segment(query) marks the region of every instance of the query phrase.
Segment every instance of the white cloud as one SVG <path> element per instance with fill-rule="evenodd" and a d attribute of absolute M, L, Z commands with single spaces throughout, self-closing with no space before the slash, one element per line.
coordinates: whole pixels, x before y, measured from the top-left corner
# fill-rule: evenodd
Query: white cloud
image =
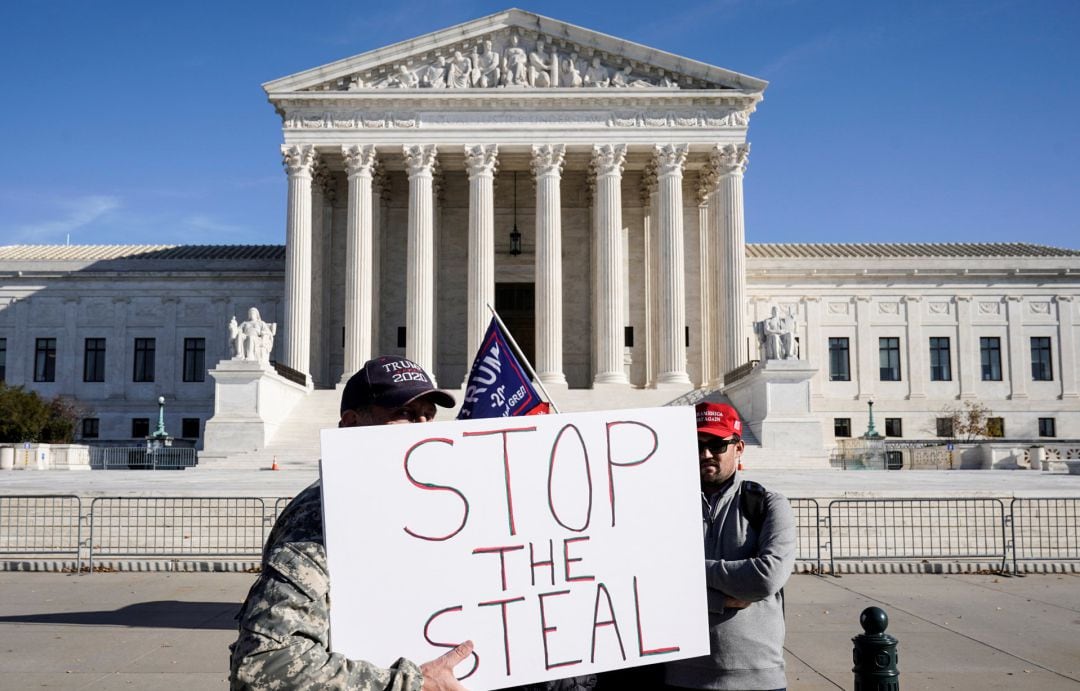
<path fill-rule="evenodd" d="M 55 205 L 67 210 L 66 215 L 57 219 L 26 223 L 15 227 L 13 242 L 18 243 L 63 243 L 69 233 L 89 225 L 121 207 L 121 201 L 118 197 L 101 195 L 89 195 L 62 200 Z"/>

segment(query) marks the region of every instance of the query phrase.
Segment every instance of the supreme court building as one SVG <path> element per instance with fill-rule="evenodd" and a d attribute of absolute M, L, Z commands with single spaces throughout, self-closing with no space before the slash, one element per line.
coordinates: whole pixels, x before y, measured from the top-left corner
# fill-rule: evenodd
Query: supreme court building
<path fill-rule="evenodd" d="M 93 412 L 90 438 L 127 438 L 159 392 L 170 397 L 171 426 L 198 435 L 214 407 L 214 384 L 205 373 L 229 357 L 226 323 L 255 305 L 266 321 L 279 324 L 272 358 L 299 374 L 313 396 L 340 383 L 373 354 L 400 353 L 429 368 L 443 388 L 460 388 L 490 317 L 488 306 L 496 307 L 554 398 L 600 407 L 655 404 L 697 390 L 720 390 L 729 374 L 762 357 L 752 326 L 776 307 L 794 317 L 799 358 L 814 372 L 808 383 L 809 408 L 829 438 L 857 435 L 865 429 L 868 400 L 897 437 L 931 437 L 942 406 L 981 400 L 1002 417 L 1006 437 L 1080 436 L 1080 394 L 1077 386 L 1080 251 L 1022 244 L 746 244 L 742 190 L 750 154 L 747 129 L 767 86 L 764 81 L 523 11 L 511 10 L 269 82 L 263 87 L 281 119 L 287 196 L 286 245 L 258 247 L 0 247 L 0 377 L 42 392 L 76 397 Z"/>

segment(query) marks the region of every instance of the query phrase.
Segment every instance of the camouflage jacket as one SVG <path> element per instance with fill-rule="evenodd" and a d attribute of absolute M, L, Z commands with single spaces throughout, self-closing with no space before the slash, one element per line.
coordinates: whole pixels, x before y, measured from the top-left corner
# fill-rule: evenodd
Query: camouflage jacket
<path fill-rule="evenodd" d="M 418 665 L 402 657 L 388 670 L 361 660 L 350 659 L 329 650 L 329 578 L 324 547 L 320 483 L 315 483 L 293 499 L 278 519 L 267 541 L 262 558 L 262 570 L 239 613 L 239 637 L 231 647 L 231 689 L 356 689 L 364 691 L 421 691 L 423 678 Z"/>

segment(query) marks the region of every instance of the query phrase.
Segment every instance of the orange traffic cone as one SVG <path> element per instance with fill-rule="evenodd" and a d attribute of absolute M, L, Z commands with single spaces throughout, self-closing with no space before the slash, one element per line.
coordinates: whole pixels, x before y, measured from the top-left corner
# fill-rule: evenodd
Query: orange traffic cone
<path fill-rule="evenodd" d="M 274 455 L 272 465 L 270 469 L 270 470 L 275 471 L 281 470 L 280 469 L 276 459 L 276 455 L 275 457 Z"/>

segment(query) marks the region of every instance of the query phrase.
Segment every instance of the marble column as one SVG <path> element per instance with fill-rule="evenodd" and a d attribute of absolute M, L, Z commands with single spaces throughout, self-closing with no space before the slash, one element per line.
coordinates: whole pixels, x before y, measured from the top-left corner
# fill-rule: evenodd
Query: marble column
<path fill-rule="evenodd" d="M 1074 295 L 1059 295 L 1055 298 L 1058 310 L 1059 348 L 1059 365 L 1061 385 L 1061 399 L 1075 399 L 1080 398 L 1080 393 L 1077 388 L 1077 347 L 1074 328 Z"/>
<path fill-rule="evenodd" d="M 403 150 L 409 185 L 409 197 L 406 260 L 406 357 L 422 366 L 434 377 L 434 248 L 433 169 L 436 163 L 437 149 L 435 145 L 404 145 Z"/>
<path fill-rule="evenodd" d="M 386 234 L 386 222 L 392 190 L 383 165 L 376 165 L 372 182 L 373 204 L 373 232 L 372 255 L 372 290 L 373 312 L 372 338 L 373 350 L 387 353 L 390 348 L 382 343 L 383 334 L 381 330 L 383 317 L 382 286 L 382 248 Z"/>
<path fill-rule="evenodd" d="M 662 307 L 659 311 L 659 368 L 657 375 L 657 384 L 690 385 L 690 380 L 686 370 L 685 320 L 685 269 L 682 180 L 689 145 L 666 145 L 655 146 L 654 154 L 657 164 L 659 199 L 659 233 L 658 300 Z"/>
<path fill-rule="evenodd" d="M 1027 399 L 1026 384 L 1031 375 L 1030 358 L 1030 342 L 1023 334 L 1023 310 L 1024 302 L 1022 296 L 1014 295 L 1007 295 L 1006 300 L 1008 327 L 1007 325 L 1008 338 L 1009 366 L 1011 389 L 1010 400 Z"/>
<path fill-rule="evenodd" d="M 311 194 L 313 169 L 317 159 L 317 153 L 312 145 L 282 145 L 283 162 L 288 175 L 287 227 L 286 232 L 286 262 L 284 304 L 284 330 L 282 362 L 288 367 L 305 375 L 309 380 L 310 349 L 311 265 Z"/>
<path fill-rule="evenodd" d="M 715 186 L 715 173 L 708 169 L 700 172 L 697 193 L 698 208 L 699 282 L 699 305 L 701 357 L 700 382 L 701 387 L 717 386 L 717 362 L 713 359 L 718 357 L 717 338 L 714 332 L 713 315 L 716 299 L 714 292 L 713 232 L 710 226 L 709 199 Z"/>
<path fill-rule="evenodd" d="M 466 145 L 465 150 L 465 164 L 469 181 L 467 303 L 467 319 L 465 376 L 467 380 L 473 360 L 481 345 L 484 334 L 491 318 L 488 306 L 494 307 L 495 299 L 494 248 L 494 176 L 497 168 L 498 154 L 498 145 Z"/>
<path fill-rule="evenodd" d="M 341 147 L 348 178 L 347 225 L 345 260 L 345 303 L 344 326 L 345 332 L 344 365 L 340 382 L 345 382 L 372 357 L 373 287 L 372 275 L 373 259 L 373 176 L 376 163 L 376 151 L 373 145 Z"/>
<path fill-rule="evenodd" d="M 863 401 L 872 400 L 875 390 L 875 384 L 878 380 L 880 375 L 878 350 L 871 334 L 871 312 L 873 303 L 871 297 L 867 295 L 855 295 L 856 326 L 856 352 L 858 391 L 858 400 Z"/>
<path fill-rule="evenodd" d="M 926 362 L 926 354 L 929 349 L 929 341 L 923 337 L 921 296 L 905 296 L 903 300 L 906 306 L 906 318 L 908 365 L 907 377 L 909 387 L 908 400 L 926 399 L 926 385 L 928 378 L 928 368 Z"/>
<path fill-rule="evenodd" d="M 627 146 L 623 144 L 594 145 L 592 165 L 596 175 L 594 201 L 596 212 L 596 269 L 598 292 L 596 304 L 596 321 L 597 333 L 594 384 L 628 384 L 624 364 L 624 353 L 623 266 L 624 262 L 622 234 L 622 201 L 621 186 Z"/>
<path fill-rule="evenodd" d="M 326 193 L 330 179 L 329 168 L 321 161 L 314 167 L 312 183 L 312 218 L 311 249 L 312 275 L 310 325 L 310 365 L 309 372 L 314 383 L 319 384 L 325 383 L 324 358 L 324 299 L 327 270 L 323 262 L 329 229 L 326 213 Z"/>
<path fill-rule="evenodd" d="M 657 181 L 655 166 L 655 158 L 649 158 L 642 175 L 641 199 L 643 215 L 643 236 L 644 250 L 643 254 L 644 274 L 641 278 L 644 284 L 645 302 L 643 334 L 645 365 L 645 387 L 655 387 L 659 362 L 657 340 L 658 301 L 657 296 L 657 253 L 658 221 L 656 203 Z"/>
<path fill-rule="evenodd" d="M 563 369 L 562 276 L 561 229 L 561 175 L 565 154 L 565 145 L 533 145 L 531 165 L 536 182 L 536 357 L 535 369 L 540 380 L 546 385 L 566 386 Z"/>
<path fill-rule="evenodd" d="M 722 304 L 717 332 L 720 336 L 719 345 L 721 355 L 719 364 L 720 378 L 746 361 L 747 331 L 745 321 L 746 292 L 745 259 L 745 236 L 743 202 L 743 179 L 750 148 L 749 144 L 729 144 L 716 146 L 710 154 L 710 162 L 717 175 L 713 222 L 719 247 L 719 263 L 717 267 L 716 295 Z"/>
<path fill-rule="evenodd" d="M 958 371 L 959 385 L 959 397 L 964 400 L 978 398 L 975 389 L 975 373 L 980 371 L 981 363 L 980 353 L 977 347 L 972 327 L 972 295 L 957 295 L 955 299 L 957 327 L 957 352 L 954 360 Z"/>

